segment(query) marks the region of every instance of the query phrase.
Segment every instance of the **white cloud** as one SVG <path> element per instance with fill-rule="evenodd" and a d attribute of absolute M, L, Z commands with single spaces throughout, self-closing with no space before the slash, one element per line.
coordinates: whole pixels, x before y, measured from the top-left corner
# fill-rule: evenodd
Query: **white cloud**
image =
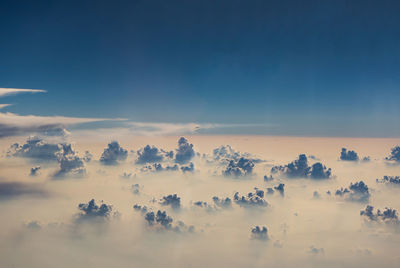
<path fill-rule="evenodd" d="M 47 92 L 47 91 L 40 89 L 28 89 L 10 88 L 0 88 L 0 97 L 1 97 L 9 95 L 13 95 L 21 93 L 43 93 Z"/>
<path fill-rule="evenodd" d="M 2 109 L 8 106 L 11 106 L 13 104 L 0 104 L 0 109 Z"/>

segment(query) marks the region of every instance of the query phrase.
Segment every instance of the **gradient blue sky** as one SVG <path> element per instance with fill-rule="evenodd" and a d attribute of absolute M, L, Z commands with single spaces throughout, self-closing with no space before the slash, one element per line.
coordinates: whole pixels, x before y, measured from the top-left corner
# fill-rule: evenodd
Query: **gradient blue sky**
<path fill-rule="evenodd" d="M 400 15 L 400 1 L 394 1 L 211 1 L 165 1 L 1 1 L 0 32 L 0 87 L 46 89 L 48 93 L 3 97 L 1 103 L 15 103 L 4 110 L 19 114 L 58 115 L 81 117 L 121 117 L 143 122 L 250 124 L 254 126 L 224 129 L 225 134 L 253 134 L 339 136 L 400 136 Z"/>

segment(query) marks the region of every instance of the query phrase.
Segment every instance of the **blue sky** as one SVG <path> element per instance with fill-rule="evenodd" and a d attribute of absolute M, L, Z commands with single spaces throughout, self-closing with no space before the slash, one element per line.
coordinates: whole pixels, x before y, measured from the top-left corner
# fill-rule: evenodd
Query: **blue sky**
<path fill-rule="evenodd" d="M 1 1 L 0 6 L 2 13 L 0 20 L 1 39 L 0 46 L 0 87 L 43 89 L 48 93 L 2 97 L 2 102 L 15 104 L 3 110 L 23 115 L 32 114 L 43 116 L 59 115 L 77 117 L 125 118 L 141 122 L 244 124 L 244 127 L 225 128 L 215 133 L 330 136 L 400 136 L 399 114 L 400 50 L 400 2 L 394 1 L 232 1 Z"/>

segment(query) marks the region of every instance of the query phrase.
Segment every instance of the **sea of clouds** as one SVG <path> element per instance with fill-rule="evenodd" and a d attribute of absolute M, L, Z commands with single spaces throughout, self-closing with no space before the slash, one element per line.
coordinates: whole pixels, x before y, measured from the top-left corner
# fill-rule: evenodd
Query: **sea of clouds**
<path fill-rule="evenodd" d="M 150 137 L 95 133 L 82 135 L 73 132 L 61 137 L 50 136 L 8 137 L 0 140 L 0 207 L 2 212 L 0 234 L 0 267 L 255 267 L 397 267 L 400 260 L 397 252 L 400 245 L 400 222 L 398 218 L 400 185 L 400 139 L 311 138 L 252 136 L 166 136 Z"/>

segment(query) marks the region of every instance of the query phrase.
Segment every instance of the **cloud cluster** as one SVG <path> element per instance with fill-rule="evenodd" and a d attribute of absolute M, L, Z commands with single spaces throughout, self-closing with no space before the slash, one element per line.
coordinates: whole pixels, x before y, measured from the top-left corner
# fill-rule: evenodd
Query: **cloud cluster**
<path fill-rule="evenodd" d="M 176 149 L 175 160 L 177 163 L 181 164 L 185 164 L 187 163 L 195 156 L 195 152 L 193 148 L 193 144 L 190 144 L 186 138 L 182 137 L 178 140 L 178 149 Z"/>
<path fill-rule="evenodd" d="M 213 152 L 213 158 L 214 160 L 223 162 L 224 161 L 231 161 L 229 160 L 239 161 L 240 158 L 246 158 L 250 160 L 254 163 L 257 163 L 262 161 L 262 160 L 251 156 L 249 153 L 242 153 L 233 149 L 230 145 L 222 145 L 219 147 L 214 149 Z"/>
<path fill-rule="evenodd" d="M 256 187 L 254 192 L 250 192 L 245 196 L 240 196 L 238 191 L 234 194 L 233 201 L 240 206 L 245 207 L 267 207 L 268 205 L 267 201 L 264 199 L 264 195 L 265 195 L 264 191 L 257 188 Z"/>
<path fill-rule="evenodd" d="M 386 160 L 391 161 L 400 162 L 400 146 L 396 146 L 391 149 L 391 152 L 389 156 L 385 158 Z"/>
<path fill-rule="evenodd" d="M 156 214 L 152 211 L 148 211 L 147 213 L 147 208 L 136 205 L 135 210 L 142 212 L 143 215 L 144 213 L 144 218 L 150 227 L 154 227 L 158 230 L 166 230 L 173 231 L 177 233 L 193 233 L 195 230 L 194 226 L 190 225 L 190 226 L 185 225 L 183 221 L 178 221 L 176 225 L 173 225 L 173 218 L 168 215 L 167 215 L 166 211 L 164 211 L 158 210 Z"/>
<path fill-rule="evenodd" d="M 256 226 L 255 227 L 251 229 L 251 238 L 253 239 L 262 240 L 264 241 L 269 240 L 268 231 L 267 227 L 263 226 L 262 227 Z"/>
<path fill-rule="evenodd" d="M 319 162 L 315 163 L 310 167 L 308 164 L 308 160 L 306 154 L 300 154 L 298 158 L 292 162 L 284 166 L 275 166 L 271 168 L 271 173 L 276 174 L 280 174 L 285 176 L 289 178 L 302 178 L 323 179 L 327 179 L 331 177 L 331 168 L 326 168 L 323 164 Z"/>
<path fill-rule="evenodd" d="M 228 197 L 224 198 L 220 198 L 216 196 L 215 196 L 212 198 L 214 203 L 217 207 L 224 208 L 231 208 L 232 206 L 232 200 Z"/>
<path fill-rule="evenodd" d="M 54 174 L 54 178 L 66 176 L 64 175 L 80 176 L 85 175 L 86 171 L 83 159 L 78 156 L 72 148 L 70 144 L 64 144 L 62 145 L 63 149 L 63 154 L 59 157 L 59 161 L 60 169 Z"/>
<path fill-rule="evenodd" d="M 253 164 L 252 160 L 241 157 L 237 160 L 230 160 L 228 164 L 223 172 L 223 175 L 228 176 L 232 176 L 236 177 L 245 176 L 251 175 L 254 167 L 254 162 Z"/>
<path fill-rule="evenodd" d="M 381 180 L 377 179 L 376 178 L 376 182 L 381 183 L 395 185 L 400 185 L 400 176 L 386 176 L 385 174 Z"/>
<path fill-rule="evenodd" d="M 108 165 L 114 165 L 118 164 L 118 163 L 126 160 L 128 153 L 128 151 L 122 148 L 117 141 L 112 141 L 114 142 L 109 143 L 107 148 L 105 148 L 100 158 L 100 162 L 103 164 Z"/>
<path fill-rule="evenodd" d="M 11 145 L 7 153 L 8 157 L 14 156 L 46 161 L 51 160 L 58 161 L 59 157 L 63 154 L 64 147 L 59 143 L 49 143 L 45 141 L 41 138 L 36 136 L 30 136 L 27 140 L 25 144 L 21 145 L 17 143 Z"/>
<path fill-rule="evenodd" d="M 398 214 L 396 210 L 391 208 L 385 208 L 385 211 L 384 209 L 382 213 L 380 209 L 378 209 L 375 214 L 374 211 L 374 207 L 369 205 L 367 205 L 367 206 L 364 210 L 360 211 L 360 215 L 364 217 L 365 217 L 366 221 L 371 223 L 372 222 L 381 224 L 382 223 L 389 225 L 393 225 L 397 226 L 400 225 L 400 220 L 399 222 Z"/>
<path fill-rule="evenodd" d="M 77 208 L 81 211 L 77 216 L 77 221 L 96 220 L 104 220 L 109 219 L 112 211 L 112 206 L 107 204 L 103 203 L 99 206 L 96 204 L 94 199 L 92 199 L 87 203 L 80 203 Z"/>
<path fill-rule="evenodd" d="M 153 163 L 155 164 L 143 166 L 140 170 L 142 172 L 153 172 L 170 171 L 175 171 L 179 170 L 179 168 L 177 164 L 176 164 L 172 166 L 166 165 L 168 166 L 163 167 L 162 164 L 158 163 Z"/>
<path fill-rule="evenodd" d="M 346 148 L 342 148 L 341 152 L 340 159 L 344 161 L 358 161 L 359 159 L 358 154 L 353 150 L 347 150 Z"/>
<path fill-rule="evenodd" d="M 349 188 L 344 188 L 338 189 L 335 193 L 336 196 L 340 196 L 345 198 L 345 199 L 349 201 L 360 202 L 368 202 L 370 197 L 369 189 L 367 185 L 362 181 L 361 181 L 354 183 L 350 183 L 350 184 Z"/>
<path fill-rule="evenodd" d="M 167 152 L 161 149 L 161 150 L 154 146 L 146 145 L 145 147 L 137 151 L 138 158 L 136 162 L 136 163 L 141 164 L 151 163 L 162 162 L 166 156 L 168 158 L 173 158 L 173 151 Z"/>

